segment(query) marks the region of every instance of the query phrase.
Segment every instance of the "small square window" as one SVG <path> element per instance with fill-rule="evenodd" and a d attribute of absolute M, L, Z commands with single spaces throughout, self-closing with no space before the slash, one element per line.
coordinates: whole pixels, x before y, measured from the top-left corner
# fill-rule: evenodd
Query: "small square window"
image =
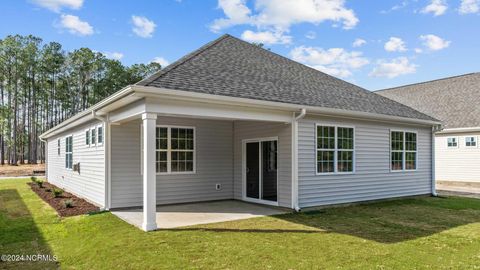
<path fill-rule="evenodd" d="M 475 147 L 477 146 L 477 142 L 476 137 L 472 137 L 472 136 L 470 137 L 465 137 L 465 146 L 468 147 Z"/>
<path fill-rule="evenodd" d="M 450 148 L 454 148 L 458 147 L 458 141 L 457 137 L 451 137 L 447 138 L 447 146 Z"/>

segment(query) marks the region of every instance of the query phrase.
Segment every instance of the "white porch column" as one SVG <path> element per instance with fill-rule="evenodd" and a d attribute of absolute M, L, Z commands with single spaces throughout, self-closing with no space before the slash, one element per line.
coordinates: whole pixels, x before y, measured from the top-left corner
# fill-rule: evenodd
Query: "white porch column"
<path fill-rule="evenodd" d="M 150 113 L 142 113 L 143 127 L 143 197 L 143 220 L 142 229 L 146 231 L 151 231 L 157 229 L 156 218 L 156 180 L 155 157 L 155 149 L 156 123 L 157 115 Z"/>

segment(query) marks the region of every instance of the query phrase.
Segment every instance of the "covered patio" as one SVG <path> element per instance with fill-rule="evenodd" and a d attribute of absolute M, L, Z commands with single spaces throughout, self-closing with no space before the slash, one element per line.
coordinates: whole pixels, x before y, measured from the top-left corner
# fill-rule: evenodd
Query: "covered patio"
<path fill-rule="evenodd" d="M 288 210 L 234 200 L 227 200 L 223 201 L 219 201 L 195 203 L 178 204 L 161 206 L 157 206 L 156 211 L 156 219 L 157 229 L 165 229 L 204 224 L 229 221 L 281 214 L 287 213 Z M 143 216 L 143 212 L 142 208 L 128 208 L 124 209 L 118 209 L 111 212 L 121 219 L 139 228 L 142 228 Z"/>
<path fill-rule="evenodd" d="M 137 91 L 144 90 L 144 93 L 129 97 L 128 105 L 118 109 L 110 108 L 108 129 L 110 158 L 107 187 L 107 208 L 122 219 L 146 231 L 192 225 L 233 220 L 284 213 L 285 211 L 271 208 L 273 206 L 292 208 L 292 156 L 294 144 L 292 123 L 296 124 L 296 114 L 292 112 L 258 107 L 248 109 L 243 103 L 226 105 L 206 100 L 178 100 L 163 93 L 160 99 L 157 92 L 152 93 L 137 86 Z"/>

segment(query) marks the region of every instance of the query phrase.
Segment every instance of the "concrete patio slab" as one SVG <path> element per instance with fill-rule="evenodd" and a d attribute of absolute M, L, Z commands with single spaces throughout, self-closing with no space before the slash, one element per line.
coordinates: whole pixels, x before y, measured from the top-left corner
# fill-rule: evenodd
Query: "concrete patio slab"
<path fill-rule="evenodd" d="M 206 202 L 182 204 L 161 206 L 157 206 L 156 220 L 158 229 L 164 229 L 181 227 L 195 225 L 229 221 L 287 213 L 287 211 L 273 207 L 254 204 L 232 200 L 227 200 L 223 201 Z M 143 217 L 142 208 L 131 208 L 127 209 L 121 209 L 110 211 L 121 219 L 131 224 L 141 228 Z"/>

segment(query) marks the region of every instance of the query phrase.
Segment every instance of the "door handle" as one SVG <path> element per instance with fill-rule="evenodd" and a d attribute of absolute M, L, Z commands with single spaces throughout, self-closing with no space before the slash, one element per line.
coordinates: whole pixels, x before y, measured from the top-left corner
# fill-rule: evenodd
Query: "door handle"
<path fill-rule="evenodd" d="M 249 168 L 247 166 L 246 171 L 246 173 L 249 173 Z"/>

